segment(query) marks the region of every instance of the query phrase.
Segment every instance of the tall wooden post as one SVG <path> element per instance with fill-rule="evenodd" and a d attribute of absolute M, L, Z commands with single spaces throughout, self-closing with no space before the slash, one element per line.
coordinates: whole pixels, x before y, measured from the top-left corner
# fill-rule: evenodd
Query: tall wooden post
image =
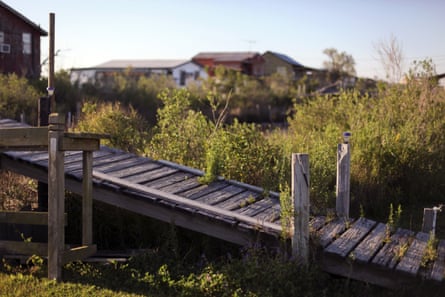
<path fill-rule="evenodd" d="M 86 246 L 91 245 L 93 241 L 92 226 L 92 216 L 93 218 L 92 207 L 93 202 L 92 193 L 92 174 L 93 166 L 92 168 L 93 158 L 93 151 L 83 151 L 83 189 L 82 212 L 82 244 Z"/>
<path fill-rule="evenodd" d="M 54 13 L 50 13 L 49 18 L 49 55 L 48 60 L 49 64 L 48 81 L 48 89 L 47 87 L 49 97 L 50 97 L 51 110 L 55 112 L 56 110 L 56 105 L 54 91 L 55 88 L 54 83 L 54 72 L 55 66 L 54 68 L 55 58 L 55 15 Z"/>
<path fill-rule="evenodd" d="M 309 208 L 310 210 L 309 193 L 310 180 L 309 169 L 309 158 L 308 154 L 292 154 L 292 182 L 291 186 L 294 216 L 292 221 L 294 229 L 292 239 L 292 255 L 300 259 L 304 264 L 308 264 L 309 258 Z"/>
<path fill-rule="evenodd" d="M 38 115 L 39 113 L 38 122 L 38 127 L 48 126 L 48 123 L 50 111 L 50 97 L 40 97 L 38 104 Z M 48 183 L 38 181 L 37 189 L 38 191 L 38 207 L 40 211 L 48 211 Z"/>
<path fill-rule="evenodd" d="M 336 194 L 336 212 L 338 217 L 349 219 L 350 199 L 350 152 L 349 139 L 352 133 L 348 132 L 344 132 L 343 135 L 344 139 L 344 143 L 338 145 L 337 156 L 337 171 Z"/>
<path fill-rule="evenodd" d="M 62 257 L 65 243 L 64 228 L 64 201 L 65 197 L 64 164 L 64 152 L 60 150 L 62 138 L 63 140 L 65 117 L 57 114 L 51 114 L 49 118 L 48 147 L 49 160 L 48 163 L 48 218 L 48 279 L 60 280 L 62 271 Z"/>

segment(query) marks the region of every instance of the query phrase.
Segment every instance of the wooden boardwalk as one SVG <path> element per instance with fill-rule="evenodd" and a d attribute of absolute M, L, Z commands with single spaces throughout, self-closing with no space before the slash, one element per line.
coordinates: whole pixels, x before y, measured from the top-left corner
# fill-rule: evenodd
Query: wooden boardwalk
<path fill-rule="evenodd" d="M 93 153 L 93 196 L 95 200 L 103 202 L 169 223 L 241 245 L 245 245 L 258 241 L 271 245 L 279 245 L 281 232 L 279 194 L 274 192 L 266 193 L 260 188 L 235 181 L 220 179 L 207 185 L 200 183 L 198 179 L 203 175 L 201 171 L 165 161 L 158 161 L 102 146 L 99 151 Z M 400 229 L 392 234 L 387 234 L 386 224 L 380 223 L 364 218 L 347 221 L 340 219 L 327 219 L 323 217 L 313 217 L 310 223 L 311 238 L 318 250 L 316 254 L 322 268 L 327 272 L 391 288 L 395 288 L 422 281 L 443 287 L 445 272 L 445 240 L 440 240 L 434 245 L 436 260 L 425 263 L 424 254 L 430 247 L 429 234 Z M 0 154 L 1 167 L 43 182 L 47 182 L 48 156 L 47 152 L 37 151 L 33 152 L 9 151 Z M 66 152 L 65 157 L 66 189 L 76 193 L 82 193 L 82 152 Z M 21 127 L 20 123 L 2 118 L 0 128 Z"/>

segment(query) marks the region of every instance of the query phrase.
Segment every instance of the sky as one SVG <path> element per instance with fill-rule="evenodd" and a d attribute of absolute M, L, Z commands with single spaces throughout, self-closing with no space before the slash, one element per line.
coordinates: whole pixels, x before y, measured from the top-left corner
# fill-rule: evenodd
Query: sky
<path fill-rule="evenodd" d="M 384 78 L 384 72 L 378 57 L 376 46 L 394 36 L 402 47 L 404 56 L 404 70 L 408 71 L 414 60 L 432 59 L 438 73 L 445 73 L 445 0 L 255 0 L 79 0 L 73 1 L 51 0 L 2 0 L 47 31 L 49 30 L 49 13 L 55 13 L 55 49 L 59 52 L 55 62 L 56 69 L 91 67 L 113 59 L 190 59 L 201 51 L 252 51 L 261 53 L 272 51 L 286 54 L 307 67 L 321 68 L 328 57 L 322 52 L 328 48 L 335 48 L 339 51 L 352 55 L 356 63 L 355 68 L 359 77 Z M 48 56 L 48 37 L 43 37 L 41 46 L 43 59 Z"/>

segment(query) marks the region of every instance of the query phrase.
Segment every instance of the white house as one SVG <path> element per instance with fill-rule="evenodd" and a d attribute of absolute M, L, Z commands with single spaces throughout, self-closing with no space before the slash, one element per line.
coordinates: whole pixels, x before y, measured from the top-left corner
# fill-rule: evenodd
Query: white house
<path fill-rule="evenodd" d="M 83 68 L 75 68 L 71 69 L 70 79 L 73 84 L 78 83 L 80 85 L 88 83 L 103 83 L 105 78 L 115 73 L 123 72 L 131 68 L 132 75 L 136 75 L 149 77 L 152 75 L 164 75 L 171 76 L 176 83 L 178 87 L 183 87 L 193 82 L 199 83 L 199 79 L 207 79 L 207 74 L 204 68 L 198 64 L 190 60 L 112 60 L 93 67 Z"/>

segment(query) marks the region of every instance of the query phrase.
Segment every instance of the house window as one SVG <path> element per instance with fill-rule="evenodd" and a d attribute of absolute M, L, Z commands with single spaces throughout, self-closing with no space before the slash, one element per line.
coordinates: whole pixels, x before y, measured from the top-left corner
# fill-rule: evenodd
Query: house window
<path fill-rule="evenodd" d="M 31 33 L 23 33 L 22 36 L 23 50 L 23 54 L 30 54 L 32 53 L 31 40 Z"/>
<path fill-rule="evenodd" d="M 4 43 L 4 32 L 1 32 L 0 30 L 0 44 Z"/>

